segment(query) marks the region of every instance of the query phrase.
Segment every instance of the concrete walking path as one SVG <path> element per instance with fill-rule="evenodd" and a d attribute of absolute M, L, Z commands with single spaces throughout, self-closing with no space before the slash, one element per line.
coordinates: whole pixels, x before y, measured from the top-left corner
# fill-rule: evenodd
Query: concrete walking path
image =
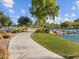
<path fill-rule="evenodd" d="M 14 36 L 14 37 L 10 42 L 8 50 L 9 52 L 9 59 L 62 59 L 64 58 L 60 56 L 52 52 L 51 52 L 37 43 L 31 39 L 31 34 L 34 32 L 32 30 L 28 30 L 28 32 L 26 32 L 20 33 Z"/>

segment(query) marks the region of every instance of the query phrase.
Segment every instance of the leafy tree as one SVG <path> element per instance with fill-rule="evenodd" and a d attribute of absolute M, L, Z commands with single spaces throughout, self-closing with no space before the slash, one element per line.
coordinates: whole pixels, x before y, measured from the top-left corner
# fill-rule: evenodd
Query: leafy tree
<path fill-rule="evenodd" d="M 75 22 L 79 22 L 79 18 L 74 21 Z"/>
<path fill-rule="evenodd" d="M 54 28 L 60 28 L 60 25 L 58 24 L 54 24 Z"/>
<path fill-rule="evenodd" d="M 62 23 L 60 25 L 61 28 L 73 28 L 73 22 L 66 21 Z"/>
<path fill-rule="evenodd" d="M 8 26 L 9 22 L 10 22 L 10 18 L 4 14 L 4 13 L 0 11 L 0 27 L 1 27 L 5 26 L 4 27 Z"/>
<path fill-rule="evenodd" d="M 79 22 L 74 22 L 73 27 L 75 28 L 79 28 Z"/>
<path fill-rule="evenodd" d="M 74 23 L 74 28 L 79 28 L 79 18 L 75 20 Z"/>
<path fill-rule="evenodd" d="M 9 20 L 9 22 L 8 26 L 12 26 L 14 24 L 13 21 Z"/>
<path fill-rule="evenodd" d="M 46 25 L 45 23 L 45 28 L 53 28 L 55 26 L 52 24 L 47 23 Z"/>
<path fill-rule="evenodd" d="M 22 16 L 18 19 L 18 24 L 22 26 L 24 25 L 27 26 L 32 24 L 32 22 L 28 17 Z"/>
<path fill-rule="evenodd" d="M 45 21 L 47 16 L 49 16 L 53 18 L 54 20 L 55 16 L 57 16 L 58 15 L 59 7 L 60 6 L 56 5 L 56 0 L 32 0 L 32 5 L 30 9 L 31 14 L 35 17 L 37 18 L 37 23 L 36 21 L 37 25 L 41 26 L 41 24 L 44 28 Z"/>
<path fill-rule="evenodd" d="M 45 28 L 59 28 L 59 24 L 57 24 L 51 23 L 53 24 L 46 23 L 45 26 Z"/>

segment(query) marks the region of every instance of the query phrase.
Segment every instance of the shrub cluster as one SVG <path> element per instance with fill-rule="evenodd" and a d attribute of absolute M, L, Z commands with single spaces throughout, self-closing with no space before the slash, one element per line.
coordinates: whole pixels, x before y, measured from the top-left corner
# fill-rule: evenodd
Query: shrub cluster
<path fill-rule="evenodd" d="M 50 30 L 48 29 L 42 29 L 44 28 L 36 30 L 36 33 L 49 33 Z"/>
<path fill-rule="evenodd" d="M 3 38 L 3 34 L 0 33 L 0 42 Z"/>
<path fill-rule="evenodd" d="M 12 33 L 15 33 L 22 32 L 26 29 L 28 28 L 25 27 L 15 27 L 14 29 L 13 27 Z"/>

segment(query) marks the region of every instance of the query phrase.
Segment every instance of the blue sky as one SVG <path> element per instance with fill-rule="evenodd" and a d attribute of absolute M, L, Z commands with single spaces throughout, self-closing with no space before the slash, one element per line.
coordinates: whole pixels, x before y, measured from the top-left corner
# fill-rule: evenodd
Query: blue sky
<path fill-rule="evenodd" d="M 34 18 L 32 18 L 32 15 L 30 13 L 29 8 L 31 5 L 31 0 L 0 0 L 0 10 L 4 11 L 4 13 L 11 17 L 14 23 L 15 22 L 16 23 L 18 18 L 21 16 L 27 16 L 33 20 L 34 22 Z M 57 0 L 57 3 L 60 7 L 59 15 L 60 16 L 56 17 L 56 19 L 55 23 L 58 23 L 66 21 L 73 21 L 78 18 L 79 18 L 79 0 Z M 46 21 L 50 23 L 54 21 L 48 19 L 48 20 Z"/>

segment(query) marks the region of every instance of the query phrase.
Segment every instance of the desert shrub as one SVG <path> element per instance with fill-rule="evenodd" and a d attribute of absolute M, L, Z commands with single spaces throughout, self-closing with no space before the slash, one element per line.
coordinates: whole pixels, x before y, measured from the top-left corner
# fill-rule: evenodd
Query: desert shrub
<path fill-rule="evenodd" d="M 6 33 L 2 35 L 4 36 L 3 37 L 4 39 L 9 38 L 11 39 L 13 36 L 13 34 L 11 33 Z"/>
<path fill-rule="evenodd" d="M 1 32 L 0 34 L 0 40 L 4 39 L 3 38 L 3 34 Z"/>
<path fill-rule="evenodd" d="M 2 31 L 0 31 L 0 34 L 4 34 L 4 32 Z"/>

